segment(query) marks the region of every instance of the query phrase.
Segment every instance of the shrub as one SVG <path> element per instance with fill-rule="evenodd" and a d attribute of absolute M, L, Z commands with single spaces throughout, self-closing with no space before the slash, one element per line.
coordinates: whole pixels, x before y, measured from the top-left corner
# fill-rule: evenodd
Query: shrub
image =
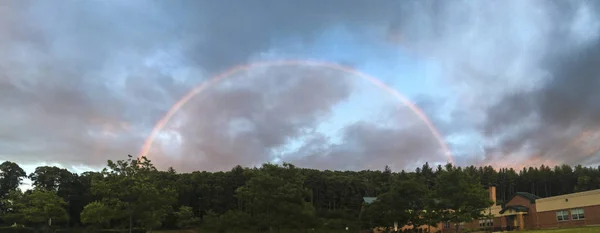
<path fill-rule="evenodd" d="M 62 229 L 54 231 L 54 233 L 105 233 L 129 233 L 129 229 L 93 229 L 90 228 L 86 229 Z M 132 228 L 132 233 L 146 233 L 145 229 L 134 228 L 133 230 Z M 4 233 L 5 232 L 0 229 L 0 232 Z M 31 233 L 29 232 L 22 232 L 24 233 Z M 22 233 L 21 232 L 17 232 L 20 233 Z"/>
<path fill-rule="evenodd" d="M 0 232 L 5 233 L 36 233 L 39 231 L 34 228 L 24 227 L 0 227 Z"/>
<path fill-rule="evenodd" d="M 130 231 L 127 229 L 102 229 L 104 230 L 99 230 L 98 233 L 127 233 Z M 145 229 L 141 229 L 137 228 L 138 229 L 132 229 L 132 233 L 146 233 L 146 231 Z"/>

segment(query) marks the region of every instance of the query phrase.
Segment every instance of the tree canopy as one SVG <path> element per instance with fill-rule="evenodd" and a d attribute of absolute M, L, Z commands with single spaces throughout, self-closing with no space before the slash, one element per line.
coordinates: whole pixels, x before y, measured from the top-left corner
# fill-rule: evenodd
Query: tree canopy
<path fill-rule="evenodd" d="M 392 171 L 387 165 L 383 170 L 345 171 L 335 171 L 298 168 L 291 164 L 265 164 L 259 167 L 247 168 L 236 166 L 229 171 L 213 172 L 199 171 L 188 173 L 178 173 L 172 168 L 161 172 L 146 158 L 136 158 L 129 156 L 123 160 L 107 162 L 106 168 L 98 172 L 91 171 L 78 174 L 57 167 L 41 166 L 28 176 L 33 181 L 33 190 L 23 191 L 18 188 L 27 174 L 15 163 L 7 161 L 0 165 L 0 194 L 1 220 L 6 226 L 15 223 L 42 227 L 52 218 L 52 226 L 111 228 L 134 230 L 140 228 L 148 229 L 209 228 L 223 232 L 244 230 L 259 231 L 275 231 L 281 229 L 324 229 L 328 232 L 339 230 L 377 227 L 390 228 L 395 224 L 418 226 L 436 225 L 440 222 L 458 223 L 482 217 L 482 210 L 491 205 L 486 188 L 490 185 L 497 186 L 497 198 L 499 203 L 507 201 L 517 192 L 527 192 L 543 197 L 552 196 L 600 188 L 600 168 L 561 165 L 552 168 L 543 165 L 537 168 L 531 167 L 517 171 L 509 168 L 477 167 L 458 167 L 451 165 L 432 167 L 427 163 L 413 171 Z M 375 202 L 368 204 L 363 201 L 363 197 L 377 197 Z"/>

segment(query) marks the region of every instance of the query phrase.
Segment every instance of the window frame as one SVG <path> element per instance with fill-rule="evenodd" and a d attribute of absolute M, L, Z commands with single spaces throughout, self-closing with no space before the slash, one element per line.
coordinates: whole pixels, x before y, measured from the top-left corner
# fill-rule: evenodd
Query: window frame
<path fill-rule="evenodd" d="M 570 210 L 571 215 L 571 219 L 574 220 L 585 220 L 585 213 L 584 208 L 574 208 Z M 576 211 L 579 213 L 574 213 Z M 580 213 L 579 211 L 580 209 Z"/>
<path fill-rule="evenodd" d="M 492 227 L 493 225 L 493 219 L 480 219 L 479 222 L 479 226 L 482 227 Z"/>
<path fill-rule="evenodd" d="M 559 210 L 557 211 L 556 212 L 556 218 L 558 222 L 570 221 L 570 211 L 568 210 Z M 563 219 L 560 219 L 561 218 Z"/>
<path fill-rule="evenodd" d="M 445 230 L 446 229 L 450 229 L 451 227 L 451 223 L 449 222 L 445 222 L 444 225 Z"/>

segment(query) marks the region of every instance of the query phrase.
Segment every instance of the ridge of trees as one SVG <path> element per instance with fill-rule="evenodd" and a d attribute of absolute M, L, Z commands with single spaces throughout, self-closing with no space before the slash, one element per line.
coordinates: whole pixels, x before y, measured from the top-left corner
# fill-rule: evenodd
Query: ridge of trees
<path fill-rule="evenodd" d="M 395 221 L 400 225 L 433 226 L 440 222 L 460 223 L 483 217 L 480 212 L 491 205 L 486 188 L 490 185 L 497 186 L 497 202 L 507 201 L 517 192 L 527 192 L 543 197 L 547 197 L 600 188 L 600 168 L 566 165 L 551 167 L 545 166 L 524 168 L 518 171 L 510 168 L 495 169 L 491 166 L 479 167 L 458 167 L 451 165 L 432 167 L 427 163 L 412 172 L 393 172 L 386 166 L 385 170 L 343 171 L 319 170 L 296 167 L 285 162 L 281 165 L 265 164 L 258 168 L 244 168 L 238 165 L 229 171 L 215 172 L 198 171 L 189 173 L 177 173 L 171 168 L 166 171 L 158 171 L 148 158 L 134 158 L 130 155 L 126 160 L 108 161 L 106 168 L 99 172 L 72 173 L 65 169 L 48 166 L 41 166 L 28 176 L 18 164 L 8 161 L 0 164 L 0 219 L 4 225 L 23 225 L 45 228 L 52 227 L 87 227 L 91 229 L 112 228 L 129 229 L 130 233 L 136 229 L 183 228 L 202 227 L 221 232 L 247 229 L 266 231 L 285 229 L 325 229 L 336 230 L 348 228 L 355 229 L 364 229 L 376 227 L 391 227 Z M 22 192 L 19 187 L 25 177 L 31 178 L 33 189 Z M 378 197 L 372 204 L 363 204 L 363 197 Z"/>

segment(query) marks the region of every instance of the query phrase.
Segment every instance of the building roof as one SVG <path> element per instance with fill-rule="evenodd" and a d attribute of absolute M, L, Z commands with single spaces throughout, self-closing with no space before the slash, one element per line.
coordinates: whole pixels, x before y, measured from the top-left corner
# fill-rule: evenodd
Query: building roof
<path fill-rule="evenodd" d="M 535 202 L 544 202 L 556 200 L 561 200 L 567 198 L 571 198 L 585 196 L 596 195 L 600 195 L 600 189 L 596 189 L 594 190 L 590 190 L 586 191 L 578 192 L 567 194 L 549 197 L 543 198 L 540 199 L 542 200 L 538 200 Z"/>
<path fill-rule="evenodd" d="M 377 201 L 377 197 L 363 197 L 363 201 L 367 204 L 370 204 L 373 203 L 376 199 Z"/>
<path fill-rule="evenodd" d="M 589 206 L 595 206 L 600 205 L 600 189 L 594 190 L 581 192 L 551 197 L 536 200 L 536 211 L 541 212 L 557 210 L 562 209 L 579 208 Z"/>
<path fill-rule="evenodd" d="M 506 211 L 510 210 L 514 210 L 516 212 L 528 212 L 529 208 L 521 205 L 511 205 L 503 208 L 502 209 L 499 213 L 502 214 Z"/>
<path fill-rule="evenodd" d="M 536 200 L 542 198 L 538 196 L 530 193 L 524 192 L 517 192 L 515 196 L 520 196 L 529 200 L 531 204 L 534 204 Z"/>

